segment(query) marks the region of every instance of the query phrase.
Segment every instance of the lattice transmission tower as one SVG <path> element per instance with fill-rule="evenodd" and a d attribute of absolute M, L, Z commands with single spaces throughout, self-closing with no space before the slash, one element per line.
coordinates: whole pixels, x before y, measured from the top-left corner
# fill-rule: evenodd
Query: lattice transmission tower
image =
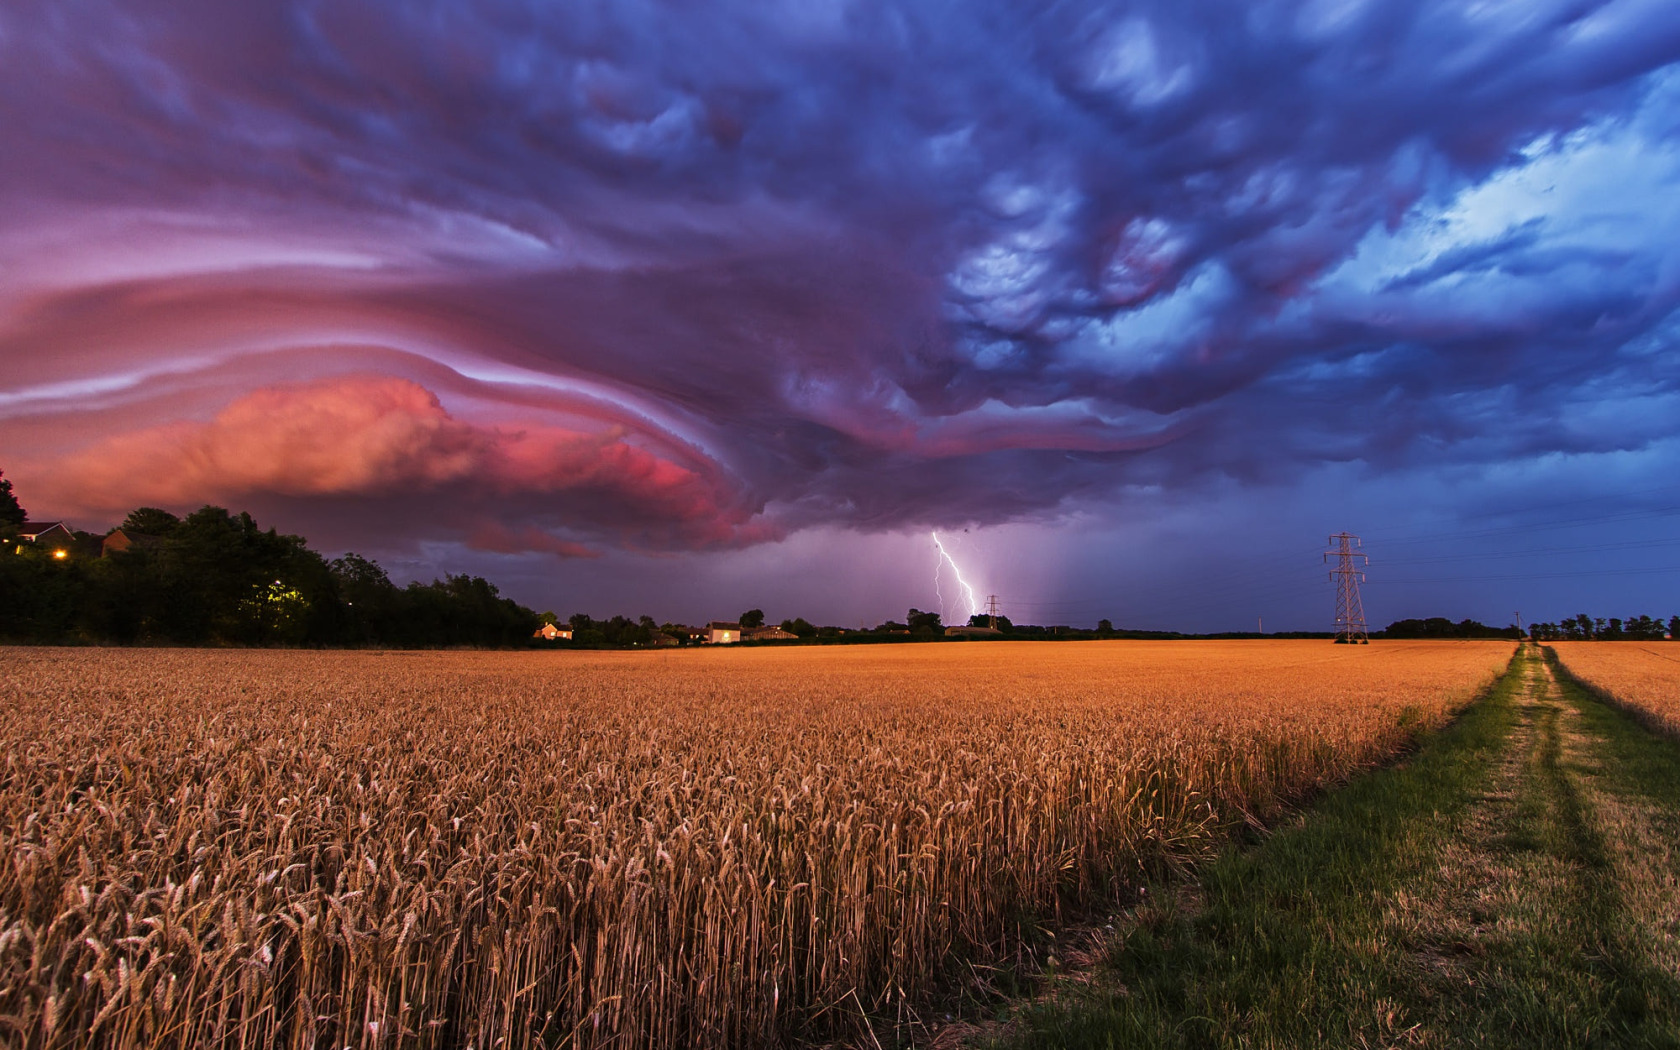
<path fill-rule="evenodd" d="M 1335 568 L 1329 570 L 1329 577 L 1337 582 L 1337 605 L 1335 622 L 1336 642 L 1347 644 L 1368 644 L 1368 634 L 1358 585 L 1365 580 L 1364 570 L 1355 567 L 1355 558 L 1364 559 L 1364 564 L 1369 565 L 1368 556 L 1354 549 L 1360 545 L 1359 537 L 1344 532 L 1329 536 L 1328 541 L 1335 548 L 1323 554 L 1326 563 L 1333 556 L 1337 559 Z"/>

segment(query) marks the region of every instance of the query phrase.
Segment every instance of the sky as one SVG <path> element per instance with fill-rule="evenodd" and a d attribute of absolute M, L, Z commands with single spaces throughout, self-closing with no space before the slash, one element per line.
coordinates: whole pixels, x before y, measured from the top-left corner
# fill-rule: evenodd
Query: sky
<path fill-rule="evenodd" d="M 408 580 L 471 571 L 533 608 L 703 623 L 745 610 L 851 626 L 932 608 L 956 623 L 990 593 L 1016 621 L 1208 631 L 1329 629 L 1336 596 L 1321 555 L 1331 533 L 1356 533 L 1370 559 L 1363 604 L 1373 628 L 1412 615 L 1508 621 L 1680 612 L 1680 7 L 1667 0 L 1528 0 L 1101 3 L 609 2 L 188 2 L 135 6 L 86 0 L 25 0 L 0 7 L 0 463 L 30 515 L 101 532 L 135 506 L 240 508 L 331 555 L 354 549 Z"/>

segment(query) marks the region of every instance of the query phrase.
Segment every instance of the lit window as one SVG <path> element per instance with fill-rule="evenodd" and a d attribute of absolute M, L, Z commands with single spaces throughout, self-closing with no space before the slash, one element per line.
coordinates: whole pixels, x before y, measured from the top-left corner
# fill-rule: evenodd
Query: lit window
<path fill-rule="evenodd" d="M 62 549 L 54 550 L 54 559 L 63 559 L 67 557 L 67 551 Z"/>

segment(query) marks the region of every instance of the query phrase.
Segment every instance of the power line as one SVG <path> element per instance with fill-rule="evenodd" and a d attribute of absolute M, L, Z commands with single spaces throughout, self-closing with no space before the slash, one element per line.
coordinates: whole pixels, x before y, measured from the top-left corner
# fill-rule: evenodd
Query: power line
<path fill-rule="evenodd" d="M 1583 505 L 1603 505 L 1608 498 L 1623 499 L 1636 496 L 1680 491 L 1680 485 L 1671 483 L 1624 490 L 1612 494 L 1576 497 L 1533 504 L 1516 509 L 1502 508 L 1469 514 L 1438 515 L 1433 520 L 1458 524 L 1490 519 L 1511 518 L 1536 512 Z M 1450 532 L 1428 533 L 1383 533 L 1381 537 L 1383 543 L 1422 541 L 1434 539 L 1455 538 L 1465 535 L 1464 529 L 1460 528 Z M 1499 528 L 1518 530 L 1532 526 L 1514 525 Z M 1675 512 L 1676 508 L 1658 508 L 1663 514 Z M 1631 512 L 1615 511 L 1610 516 L 1614 516 Z M 1647 513 L 1648 509 L 1632 513 Z"/>
<path fill-rule="evenodd" d="M 1616 522 L 1675 516 L 1680 514 L 1680 505 L 1670 506 L 1579 517 L 1477 530 L 1464 530 L 1427 534 L 1385 534 L 1381 537 L 1385 545 L 1407 545 L 1445 540 L 1458 540 L 1480 538 L 1493 538 L 1515 534 L 1575 528 Z"/>
<path fill-rule="evenodd" d="M 1393 559 L 1385 560 L 1384 565 L 1405 565 L 1468 560 L 1500 559 L 1522 557 L 1544 554 L 1614 552 L 1680 545 L 1680 539 L 1660 539 L 1662 540 L 1628 541 L 1609 543 L 1555 546 L 1509 551 L 1496 551 L 1483 554 L 1456 554 L 1427 557 Z"/>
<path fill-rule="evenodd" d="M 1474 575 L 1428 578 L 1411 578 L 1399 577 L 1384 582 L 1399 584 L 1438 583 L 1583 578 L 1614 576 L 1635 576 L 1649 574 L 1663 574 L 1680 572 L 1680 566 L 1615 570 L 1593 570 L 1492 575 Z"/>
<path fill-rule="evenodd" d="M 1261 563 L 1223 575 L 1217 583 L 1197 589 L 1190 600 L 1131 589 L 1125 595 L 1089 596 L 1055 600 L 1004 600 L 1009 607 L 1065 615 L 1102 610 L 1122 611 L 1141 602 L 1157 607 L 1170 604 L 1176 615 L 1190 615 L 1226 606 L 1229 602 L 1263 597 L 1267 601 L 1286 600 L 1307 594 L 1306 589 L 1288 584 L 1297 579 L 1299 553 L 1293 551 L 1264 556 Z M 1479 554 L 1444 554 L 1384 560 L 1383 584 L 1393 586 L 1421 584 L 1591 578 L 1680 572 L 1680 567 L 1451 575 L 1432 577 L 1407 577 L 1390 569 L 1485 559 L 1505 559 L 1568 554 L 1615 553 L 1680 545 L 1680 538 L 1547 545 Z M 1381 541 L 1386 546 L 1409 546 L 1441 540 L 1490 539 L 1519 534 L 1566 530 L 1605 524 L 1665 518 L 1680 515 L 1680 505 L 1663 505 L 1477 529 L 1415 533 L 1399 532 L 1382 534 Z M 1461 521 L 1476 521 L 1602 503 L 1605 497 L 1593 496 L 1532 505 L 1516 511 L 1497 510 L 1456 517 Z M 1619 492 L 1622 497 L 1677 490 L 1680 486 L 1669 484 Z"/>

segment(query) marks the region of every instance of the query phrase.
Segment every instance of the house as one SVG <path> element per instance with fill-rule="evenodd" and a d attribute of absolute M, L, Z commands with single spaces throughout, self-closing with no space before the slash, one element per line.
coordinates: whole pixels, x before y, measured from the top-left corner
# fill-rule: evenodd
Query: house
<path fill-rule="evenodd" d="M 743 640 L 750 641 L 774 641 L 797 640 L 798 636 L 778 626 L 770 625 L 757 628 L 747 629 L 743 631 Z"/>
<path fill-rule="evenodd" d="M 544 623 L 542 627 L 534 633 L 533 637 L 552 641 L 557 640 L 573 640 L 573 629 L 568 625 L 563 626 L 555 623 Z"/>
<path fill-rule="evenodd" d="M 680 645 L 680 640 L 676 637 L 662 631 L 652 631 L 650 635 L 648 645 L 655 647 L 674 647 Z"/>
<path fill-rule="evenodd" d="M 67 546 L 75 542 L 75 535 L 61 520 L 52 522 L 25 522 L 19 528 L 18 536 L 22 541 L 46 545 Z"/>
<path fill-rule="evenodd" d="M 135 549 L 144 549 L 156 547 L 163 542 L 161 538 L 136 532 L 126 529 L 118 528 L 104 537 L 101 547 L 101 556 L 105 557 Z"/>
<path fill-rule="evenodd" d="M 743 628 L 739 622 L 712 621 L 707 626 L 706 644 L 732 644 L 742 641 Z"/>

